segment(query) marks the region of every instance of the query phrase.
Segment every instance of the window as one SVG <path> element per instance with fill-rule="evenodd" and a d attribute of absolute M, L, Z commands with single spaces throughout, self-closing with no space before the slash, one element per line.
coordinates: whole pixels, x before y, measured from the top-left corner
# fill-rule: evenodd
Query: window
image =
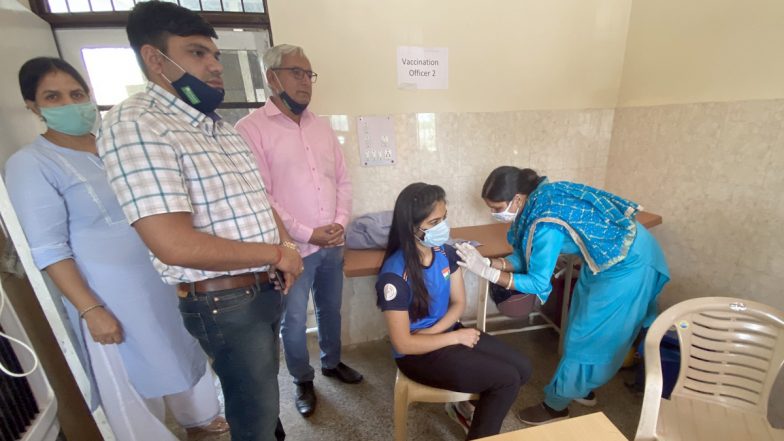
<path fill-rule="evenodd" d="M 133 94 L 144 90 L 146 80 L 138 64 L 134 53 L 130 47 L 101 47 L 99 48 L 82 48 L 81 54 L 91 86 L 93 97 L 101 110 L 106 110 Z M 252 50 L 233 50 L 222 50 L 222 63 L 224 67 L 225 104 L 220 113 L 227 120 L 234 123 L 249 112 L 251 108 L 259 107 L 265 100 L 261 63 L 257 52 Z"/>
<path fill-rule="evenodd" d="M 124 28 L 108 29 L 55 29 L 62 57 L 80 71 L 90 84 L 94 98 L 100 110 L 104 111 L 145 87 L 146 80 L 128 43 Z M 266 100 L 261 62 L 261 55 L 270 46 L 268 30 L 216 29 L 218 36 L 217 43 L 222 52 L 223 76 L 226 93 L 224 101 L 219 108 L 219 113 L 228 122 L 234 123 L 254 109 L 263 105 Z"/>
<path fill-rule="evenodd" d="M 32 11 L 48 22 L 56 29 L 69 28 L 124 27 L 127 20 L 128 13 L 136 3 L 144 0 L 29 0 Z M 162 0 L 178 4 L 189 9 L 200 12 L 203 17 L 215 27 L 257 29 L 269 30 L 269 18 L 266 5 L 266 0 Z"/>
<path fill-rule="evenodd" d="M 57 14 L 64 13 L 105 12 L 130 11 L 137 2 L 133 0 L 46 0 L 45 5 L 48 12 Z M 194 11 L 213 12 L 265 13 L 265 6 L 263 0 L 162 0 L 172 2 Z"/>
<path fill-rule="evenodd" d="M 33 0 L 41 10 L 53 14 L 76 13 L 130 11 L 138 1 L 132 0 Z M 178 4 L 193 11 L 209 12 L 266 13 L 266 8 L 263 0 L 163 0 Z"/>
<path fill-rule="evenodd" d="M 130 49 L 125 32 L 128 13 L 139 0 L 30 0 L 31 10 L 52 25 L 62 58 L 74 66 L 90 83 L 100 110 L 105 110 L 144 87 L 146 82 Z M 221 50 L 224 67 L 224 82 L 226 86 L 226 96 L 220 108 L 222 117 L 232 122 L 247 114 L 250 109 L 262 106 L 266 98 L 264 93 L 261 57 L 271 44 L 266 0 L 162 0 L 169 1 L 198 12 L 215 28 L 219 38 L 218 45 Z"/>
<path fill-rule="evenodd" d="M 109 47 L 105 48 L 88 48 L 82 49 L 82 57 L 87 70 L 93 96 L 97 104 L 103 108 L 109 107 L 123 100 L 129 96 L 143 89 L 146 81 L 137 63 L 136 57 L 130 47 Z"/>

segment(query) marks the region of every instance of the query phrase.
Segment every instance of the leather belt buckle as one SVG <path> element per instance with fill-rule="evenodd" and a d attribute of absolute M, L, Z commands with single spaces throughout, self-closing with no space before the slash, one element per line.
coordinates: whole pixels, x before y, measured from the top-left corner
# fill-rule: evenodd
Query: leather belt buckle
<path fill-rule="evenodd" d="M 183 288 L 182 286 L 178 285 L 177 286 L 176 290 L 178 298 L 187 298 L 189 295 L 189 290 Z"/>
<path fill-rule="evenodd" d="M 269 275 L 265 272 L 247 273 L 229 276 L 222 276 L 210 279 L 189 283 L 184 282 L 179 284 L 177 290 L 179 297 L 183 298 L 188 297 L 191 291 L 197 294 L 202 294 L 211 292 L 224 290 L 250 287 L 259 284 L 264 284 L 269 283 Z"/>

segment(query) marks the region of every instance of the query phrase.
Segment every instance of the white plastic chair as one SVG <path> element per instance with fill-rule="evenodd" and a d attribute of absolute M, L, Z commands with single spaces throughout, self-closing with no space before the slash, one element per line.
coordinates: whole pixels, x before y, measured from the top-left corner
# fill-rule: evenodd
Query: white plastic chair
<path fill-rule="evenodd" d="M 407 425 L 408 407 L 410 403 L 415 402 L 443 403 L 464 401 L 479 398 L 478 394 L 462 393 L 423 385 L 410 379 L 398 370 L 394 390 L 394 441 L 407 441 Z M 488 284 L 484 283 L 481 289 L 477 305 L 477 328 L 485 332 L 487 298 L 489 289 Z"/>
<path fill-rule="evenodd" d="M 646 371 L 645 394 L 635 441 L 652 440 L 714 441 L 729 440 L 747 441 L 784 440 L 784 430 L 774 429 L 767 420 L 768 402 L 773 384 L 784 361 L 784 313 L 767 305 L 747 300 L 719 297 L 708 297 L 688 300 L 673 306 L 660 315 L 649 330 L 645 342 L 645 365 Z M 669 399 L 662 399 L 662 375 L 659 346 L 663 335 L 674 325 L 680 344 L 681 362 L 677 381 Z"/>

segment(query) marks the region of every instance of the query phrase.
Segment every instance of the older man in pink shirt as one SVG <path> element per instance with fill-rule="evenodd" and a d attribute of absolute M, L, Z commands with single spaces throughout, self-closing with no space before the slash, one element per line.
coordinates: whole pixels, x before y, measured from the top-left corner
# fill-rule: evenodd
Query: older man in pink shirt
<path fill-rule="evenodd" d="M 263 57 L 268 85 L 272 93 L 266 105 L 239 121 L 236 128 L 253 150 L 271 202 L 302 253 L 305 269 L 288 293 L 281 329 L 287 366 L 297 385 L 295 403 L 300 414 L 307 417 L 315 411 L 316 398 L 313 386 L 314 370 L 310 365 L 306 342 L 306 320 L 309 294 L 312 289 L 319 332 L 322 373 L 348 383 L 359 383 L 363 375 L 341 362 L 341 330 L 342 276 L 344 231 L 351 214 L 351 185 L 340 145 L 328 122 L 306 109 L 311 100 L 312 86 L 317 77 L 302 49 L 291 45 L 278 45 L 268 50 Z"/>

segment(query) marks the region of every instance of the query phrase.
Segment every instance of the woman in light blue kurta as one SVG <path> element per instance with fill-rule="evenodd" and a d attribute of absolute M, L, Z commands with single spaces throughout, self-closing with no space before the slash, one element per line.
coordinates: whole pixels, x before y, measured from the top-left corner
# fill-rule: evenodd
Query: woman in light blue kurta
<path fill-rule="evenodd" d="M 96 111 L 90 100 L 86 83 L 69 65 L 58 59 L 38 58 L 27 61 L 20 71 L 20 85 L 28 107 L 47 122 L 48 130 L 14 155 L 5 164 L 5 178 L 10 198 L 24 231 L 37 267 L 48 273 L 61 292 L 74 330 L 81 340 L 86 371 L 95 373 L 93 380 L 113 431 L 118 440 L 155 439 L 176 439 L 159 419 L 164 397 L 179 422 L 187 427 L 225 431 L 225 421 L 216 419 L 219 408 L 211 375 L 205 374 L 206 358 L 197 341 L 184 329 L 174 288 L 163 283 L 151 263 L 147 248 L 129 225 L 108 183 L 101 160 L 95 152 L 95 138 L 89 131 L 95 125 Z"/>
<path fill-rule="evenodd" d="M 583 262 L 570 307 L 569 322 L 564 340 L 564 354 L 551 381 L 545 388 L 545 399 L 543 403 L 521 410 L 518 416 L 525 423 L 535 425 L 569 417 L 568 405 L 572 400 L 591 405 L 595 403 L 593 390 L 609 381 L 620 368 L 627 353 L 641 328 L 649 326 L 655 317 L 657 297 L 669 279 L 669 271 L 663 254 L 655 238 L 634 219 L 641 206 L 612 194 L 588 186 L 566 182 L 551 183 L 532 170 L 513 167 L 499 167 L 490 174 L 483 187 L 482 197 L 498 221 L 513 222 L 507 237 L 514 250 L 513 254 L 502 259 L 484 260 L 471 246 L 460 249 L 467 268 L 493 282 L 537 297 L 545 303 L 552 289 L 550 279 L 560 254 L 578 255 Z"/>

